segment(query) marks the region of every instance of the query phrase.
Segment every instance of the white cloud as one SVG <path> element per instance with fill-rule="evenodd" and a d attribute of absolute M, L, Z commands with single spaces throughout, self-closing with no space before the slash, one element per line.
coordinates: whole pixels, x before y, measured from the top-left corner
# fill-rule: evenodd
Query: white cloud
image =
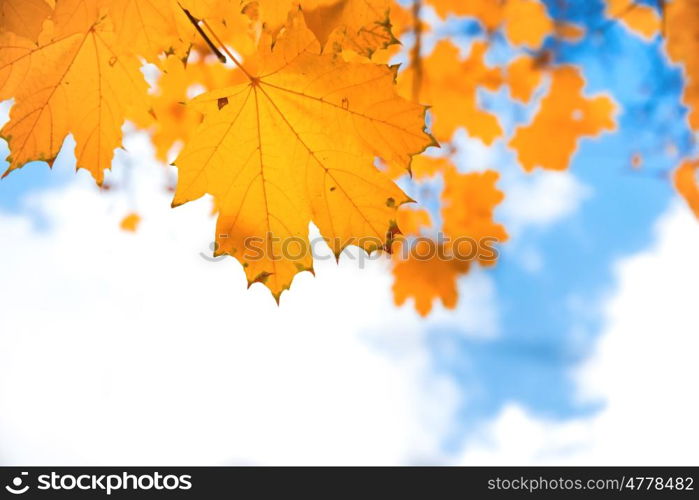
<path fill-rule="evenodd" d="M 585 199 L 590 196 L 591 191 L 589 187 L 583 184 L 569 171 L 556 172 L 539 169 L 532 173 L 525 176 L 519 175 L 512 179 L 506 178 L 502 183 L 507 195 L 499 211 L 503 221 L 511 233 L 518 234 L 527 227 L 539 227 L 551 225 L 573 214 L 578 210 Z"/>
<path fill-rule="evenodd" d="M 608 302 L 606 310 L 607 322 L 596 348 L 587 362 L 575 373 L 583 401 L 602 401 L 605 408 L 589 418 L 560 422 L 532 414 L 514 404 L 506 407 L 495 420 L 483 427 L 477 439 L 465 451 L 461 461 L 468 464 L 695 465 L 699 464 L 699 435 L 696 431 L 696 423 L 699 419 L 699 404 L 695 397 L 699 368 L 696 358 L 699 351 L 696 304 L 699 273 L 696 258 L 699 253 L 699 227 L 687 209 L 677 203 L 660 220 L 657 227 L 657 242 L 651 249 L 621 261 L 617 267 L 618 288 Z"/>
<path fill-rule="evenodd" d="M 391 278 L 383 262 L 371 262 L 360 272 L 352 261 L 319 263 L 316 277 L 301 274 L 279 308 L 261 284 L 245 291 L 243 271 L 235 261 L 209 263 L 199 255 L 207 250 L 214 227 L 206 200 L 172 210 L 164 186 L 167 171 L 147 159 L 152 157 L 143 136 L 133 136 L 126 145 L 137 163 L 128 177 L 115 179 L 115 186 L 132 179 L 129 193 L 98 193 L 85 171 L 72 184 L 34 195 L 27 203 L 48 219 L 50 230 L 38 233 L 27 216 L 0 214 L 0 229 L 5 243 L 0 247 L 0 305 L 0 463 L 171 464 L 278 463 L 289 464 L 386 464 L 441 460 L 440 442 L 453 420 L 460 399 L 451 380 L 432 371 L 423 328 L 468 316 L 474 328 L 487 331 L 494 317 L 487 299 L 472 308 L 466 300 L 456 317 L 439 309 L 432 319 L 422 323 L 412 308 L 397 309 L 392 305 Z M 136 235 L 119 231 L 119 220 L 134 207 L 144 218 Z M 475 276 L 471 289 L 490 286 L 484 277 Z"/>

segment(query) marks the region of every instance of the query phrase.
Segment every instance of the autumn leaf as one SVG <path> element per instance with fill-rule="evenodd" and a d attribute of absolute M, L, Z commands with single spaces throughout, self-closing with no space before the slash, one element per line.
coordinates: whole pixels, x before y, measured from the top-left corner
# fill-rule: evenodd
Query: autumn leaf
<path fill-rule="evenodd" d="M 43 23 L 52 12 L 52 7 L 47 0 L 2 0 L 0 3 L 0 31 L 7 31 L 36 42 Z"/>
<path fill-rule="evenodd" d="M 40 160 L 52 163 L 67 135 L 72 133 L 76 142 L 77 167 L 88 169 L 98 183 L 102 182 L 105 169 L 110 168 L 114 149 L 121 145 L 121 129 L 128 108 L 144 102 L 147 87 L 139 69 L 140 63 L 136 57 L 122 54 L 108 17 L 101 16 L 96 6 L 85 0 L 65 0 L 58 3 L 51 22 L 41 34 L 38 45 L 7 32 L 0 35 L 0 99 L 16 98 L 10 113 L 10 119 L 0 133 L 10 146 L 9 167 L 5 175 L 31 161 Z"/>
<path fill-rule="evenodd" d="M 632 32 L 644 39 L 649 40 L 656 36 L 659 32 L 661 27 L 661 19 L 658 10 L 648 5 L 644 5 L 634 0 L 607 0 L 606 9 L 606 15 L 611 19 L 615 19 L 619 21 Z"/>
<path fill-rule="evenodd" d="M 699 218 L 699 161 L 687 161 L 678 167 L 674 174 L 674 184 L 679 193 L 683 196 L 687 203 L 694 213 L 697 218 Z"/>
<path fill-rule="evenodd" d="M 499 173 L 492 170 L 481 172 L 461 173 L 453 169 L 445 175 L 445 187 L 442 197 L 442 207 L 443 233 L 449 238 L 453 245 L 459 245 L 458 240 L 466 238 L 470 241 L 464 241 L 463 245 L 467 247 L 476 243 L 478 252 L 477 259 L 481 265 L 490 266 L 495 264 L 495 259 L 490 256 L 487 246 L 507 242 L 508 235 L 503 225 L 494 221 L 494 210 L 504 199 L 504 194 L 495 186 L 499 178 Z M 468 248 L 451 248 L 452 253 L 459 255 L 464 255 L 468 253 Z"/>
<path fill-rule="evenodd" d="M 191 104 L 205 114 L 204 120 L 175 162 L 180 172 L 173 205 L 177 206 L 207 194 L 213 195 L 219 214 L 216 231 L 217 254 L 231 254 L 242 263 L 250 283 L 265 282 L 277 299 L 299 271 L 312 269 L 312 257 L 302 249 L 308 246 L 308 223 L 315 222 L 337 256 L 350 243 L 370 252 L 382 248 L 391 237 L 397 207 L 410 200 L 389 178 L 374 166 L 374 157 L 380 157 L 390 165 L 408 168 L 411 157 L 434 143 L 424 131 L 424 108 L 400 98 L 394 90 L 395 68 L 369 64 L 347 63 L 340 57 L 322 53 L 319 42 L 307 28 L 302 13 L 295 11 L 276 41 L 265 35 L 256 56 L 245 62 L 246 83 L 210 92 L 195 99 Z M 295 254 L 285 250 L 285 245 L 293 241 Z M 256 243 L 256 252 L 247 251 L 251 241 Z"/>
<path fill-rule="evenodd" d="M 510 63 L 507 69 L 507 80 L 512 98 L 521 102 L 525 103 L 529 102 L 532 97 L 534 92 L 543 81 L 544 73 L 543 69 L 547 62 L 547 57 L 534 58 L 528 55 L 522 55 Z"/>
<path fill-rule="evenodd" d="M 471 265 L 477 262 L 484 266 L 494 266 L 498 257 L 492 250 L 499 244 L 506 242 L 508 238 L 505 228 L 493 220 L 495 208 L 504 200 L 504 195 L 496 186 L 499 176 L 495 171 L 489 170 L 482 172 L 461 173 L 451 164 L 441 163 L 440 168 L 444 177 L 445 189 L 442 195 L 442 238 L 438 241 L 421 238 L 415 241 L 401 241 L 393 255 L 394 301 L 399 306 L 412 297 L 419 315 L 426 316 L 431 311 L 434 301 L 438 298 L 447 309 L 456 308 L 458 300 L 457 279 L 471 270 Z M 406 218 L 404 227 L 412 229 L 406 235 L 418 235 L 427 222 L 425 215 L 402 209 L 398 213 Z"/>
<path fill-rule="evenodd" d="M 563 170 L 567 168 L 571 157 L 577 148 L 578 140 L 584 136 L 594 136 L 605 130 L 613 130 L 615 126 L 614 118 L 615 104 L 608 96 L 597 96 L 589 99 L 583 95 L 584 80 L 577 69 L 571 66 L 563 66 L 553 70 L 551 74 L 551 86 L 548 94 L 543 100 L 540 108 L 530 125 L 518 128 L 509 145 L 517 152 L 520 163 L 527 172 L 537 167 L 554 170 Z"/>
<path fill-rule="evenodd" d="M 416 236 L 420 234 L 423 229 L 431 228 L 432 224 L 432 219 L 428 210 L 412 208 L 408 205 L 404 205 L 398 210 L 397 217 L 397 224 L 404 236 Z"/>
<path fill-rule="evenodd" d="M 457 282 L 458 278 L 469 270 L 470 262 L 441 257 L 446 252 L 434 242 L 427 240 L 419 240 L 406 259 L 395 259 L 393 268 L 394 282 L 392 289 L 396 306 L 401 306 L 410 298 L 414 299 L 414 306 L 418 313 L 425 318 L 431 311 L 435 300 L 439 299 L 446 308 L 454 309 L 458 302 L 458 295 Z"/>
<path fill-rule="evenodd" d="M 503 27 L 507 37 L 513 45 L 523 45 L 532 48 L 537 48 L 541 46 L 544 40 L 554 29 L 554 24 L 550 17 L 544 4 L 537 0 L 509 0 L 505 1 L 483 0 L 432 0 L 431 3 L 440 15 L 445 16 L 452 14 L 459 16 L 467 16 L 477 18 L 486 30 L 491 31 Z"/>
<path fill-rule="evenodd" d="M 428 156 L 423 154 L 415 157 L 411 165 L 411 170 L 413 179 L 418 180 L 422 180 L 433 177 L 437 174 L 446 172 L 452 168 L 452 164 L 449 158 Z"/>
<path fill-rule="evenodd" d="M 684 92 L 684 101 L 690 108 L 689 120 L 691 127 L 695 130 L 699 130 L 699 59 L 697 55 L 699 51 L 699 39 L 696 34 L 696 21 L 699 17 L 699 2 L 687 0 L 674 0 L 667 4 L 665 12 L 667 37 L 667 50 L 670 57 L 673 61 L 683 64 L 685 73 Z"/>
<path fill-rule="evenodd" d="M 479 108 L 477 90 L 482 87 L 491 90 L 497 90 L 502 84 L 500 69 L 487 67 L 484 61 L 487 44 L 480 42 L 474 42 L 468 59 L 461 61 L 458 48 L 448 41 L 440 41 L 431 55 L 422 62 L 421 77 L 412 66 L 400 74 L 399 83 L 402 95 L 409 97 L 413 92 L 415 78 L 419 78 L 417 102 L 429 104 L 433 117 L 432 132 L 439 141 L 449 141 L 457 129 L 463 125 L 471 136 L 481 139 L 485 144 L 490 144 L 504 132 L 496 116 Z"/>

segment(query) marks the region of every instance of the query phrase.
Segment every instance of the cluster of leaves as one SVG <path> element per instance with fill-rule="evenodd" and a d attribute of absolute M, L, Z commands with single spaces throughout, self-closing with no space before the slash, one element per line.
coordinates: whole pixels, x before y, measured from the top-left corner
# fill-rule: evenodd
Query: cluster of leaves
<path fill-rule="evenodd" d="M 305 251 L 292 256 L 280 246 L 291 240 L 307 245 L 309 223 L 314 223 L 338 257 L 349 244 L 369 252 L 388 251 L 418 236 L 431 237 L 438 231 L 452 242 L 461 238 L 507 240 L 506 229 L 492 218 L 503 197 L 495 170 L 461 173 L 452 162 L 454 133 L 460 128 L 488 145 L 499 139 L 507 140 L 523 169 L 566 170 L 580 138 L 614 129 L 615 105 L 608 96 L 586 96 L 580 68 L 553 63 L 543 43 L 551 37 L 571 40 L 584 36 L 580 27 L 554 21 L 541 0 L 416 0 L 408 7 L 392 0 L 4 0 L 0 3 L 0 100 L 14 98 L 9 121 L 1 131 L 10 148 L 8 173 L 36 159 L 52 163 L 69 133 L 75 138 L 77 167 L 88 170 L 100 186 L 122 139 L 122 126 L 127 119 L 150 132 L 158 157 L 164 161 L 183 144 L 174 162 L 179 171 L 173 207 L 211 194 L 217 215 L 216 254 L 231 254 L 243 264 L 249 283 L 264 283 L 278 300 L 298 272 L 313 270 L 312 256 Z M 674 0 L 665 8 L 663 24 L 658 10 L 623 0 L 608 1 L 609 14 L 649 38 L 665 24 L 669 57 L 684 65 L 687 74 L 686 101 L 692 107 L 691 124 L 699 127 L 696 100 L 699 96 L 696 36 L 684 23 L 699 14 L 698 0 Z M 454 249 L 439 239 L 440 251 L 425 260 L 420 252 L 393 252 L 394 292 L 397 305 L 412 297 L 419 313 L 427 315 L 438 297 L 448 308 L 457 305 L 457 278 L 468 272 L 472 263 L 453 257 Z M 473 42 L 467 58 L 449 37 L 439 38 L 423 18 L 429 7 L 439 15 L 475 18 L 489 35 Z M 539 105 L 533 118 L 507 137 L 498 116 L 480 106 L 479 92 L 505 89 L 514 101 Z M 441 179 L 439 228 L 424 208 L 414 206 L 396 182 L 421 183 Z M 699 194 L 695 174 L 699 162 L 688 160 L 676 171 L 676 186 L 699 216 Z M 504 67 L 490 67 L 485 60 L 495 32 L 506 38 L 514 56 Z M 141 69 L 144 61 L 158 68 L 157 87 L 150 92 Z M 250 239 L 259 241 L 266 257 L 251 259 L 243 250 Z M 405 49 L 410 63 L 400 68 L 389 63 Z M 122 227 L 134 231 L 140 218 L 132 213 Z M 437 43 L 428 54 L 423 43 L 428 37 Z M 193 88 L 205 91 L 191 99 Z"/>

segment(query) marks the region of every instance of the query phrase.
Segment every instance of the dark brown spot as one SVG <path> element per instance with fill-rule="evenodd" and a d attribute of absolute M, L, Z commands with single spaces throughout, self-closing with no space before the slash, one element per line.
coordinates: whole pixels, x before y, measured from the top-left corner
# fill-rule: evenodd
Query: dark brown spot
<path fill-rule="evenodd" d="M 388 207 L 392 208 L 396 206 L 395 198 L 389 197 L 386 202 L 387 207 Z"/>
<path fill-rule="evenodd" d="M 218 109 L 220 110 L 227 105 L 228 105 L 228 101 L 229 102 L 227 97 L 222 97 L 218 99 Z"/>

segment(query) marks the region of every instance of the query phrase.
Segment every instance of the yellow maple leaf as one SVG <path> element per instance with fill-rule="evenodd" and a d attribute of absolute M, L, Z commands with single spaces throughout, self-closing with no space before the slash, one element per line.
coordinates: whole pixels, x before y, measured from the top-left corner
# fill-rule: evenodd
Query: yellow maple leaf
<path fill-rule="evenodd" d="M 45 0 L 2 0 L 0 3 L 0 31 L 8 31 L 36 42 L 43 23 L 52 12 L 52 6 Z"/>
<path fill-rule="evenodd" d="M 173 206 L 212 194 L 219 213 L 216 231 L 217 255 L 231 254 L 243 264 L 249 283 L 264 282 L 277 299 L 299 271 L 312 269 L 312 258 L 308 250 L 308 225 L 313 220 L 337 256 L 350 243 L 370 252 L 383 247 L 393 236 L 397 207 L 410 199 L 384 174 L 374 166 L 374 157 L 380 157 L 390 165 L 408 168 L 412 155 L 435 143 L 424 130 L 424 108 L 399 97 L 394 88 L 395 69 L 385 66 L 346 62 L 340 57 L 321 53 L 320 45 L 311 31 L 306 28 L 302 13 L 294 11 L 276 41 L 265 34 L 257 54 L 244 62 L 247 83 L 203 94 L 191 103 L 205 114 L 204 120 L 176 160 L 179 176 Z"/>
<path fill-rule="evenodd" d="M 121 129 L 128 107 L 144 103 L 147 86 L 139 69 L 140 63 L 137 58 L 122 53 L 108 17 L 102 15 L 96 5 L 86 0 L 66 0 L 58 3 L 52 17 L 53 24 L 46 25 L 40 36 L 38 45 L 7 32 L 0 35 L 0 99 L 15 97 L 9 120 L 0 133 L 10 146 L 9 167 L 5 175 L 31 161 L 40 160 L 52 163 L 68 134 L 72 134 L 76 142 L 77 167 L 88 169 L 100 185 L 106 168 L 110 168 L 114 150 L 121 145 Z"/>
<path fill-rule="evenodd" d="M 696 35 L 696 21 L 699 17 L 699 2 L 687 0 L 674 0 L 667 4 L 665 12 L 666 20 L 666 34 L 668 54 L 673 61 L 683 64 L 685 73 L 684 94 L 683 100 L 690 108 L 689 120 L 691 127 L 695 130 L 699 130 L 699 56 L 699 39 Z"/>
<path fill-rule="evenodd" d="M 475 42 L 467 59 L 461 60 L 458 48 L 446 40 L 438 43 L 431 55 L 422 61 L 419 75 L 412 65 L 399 76 L 399 86 L 403 96 L 411 96 L 415 87 L 415 78 L 419 78 L 417 101 L 430 105 L 433 118 L 432 132 L 439 141 L 449 141 L 458 127 L 465 127 L 469 134 L 480 139 L 486 144 L 490 144 L 504 132 L 496 116 L 480 108 L 477 101 L 477 92 L 480 87 L 495 91 L 502 85 L 500 69 L 487 67 L 483 59 L 488 46 L 483 42 Z"/>
<path fill-rule="evenodd" d="M 699 161 L 694 160 L 692 161 L 686 161 L 677 168 L 674 174 L 674 184 L 679 193 L 683 196 L 687 203 L 694 213 L 697 218 L 699 218 L 699 182 L 698 178 L 699 170 Z"/>
<path fill-rule="evenodd" d="M 516 151 L 520 163 L 527 172 L 537 167 L 554 170 L 563 170 L 567 168 L 571 157 L 576 150 L 579 138 L 586 136 L 594 136 L 605 130 L 613 130 L 615 126 L 614 116 L 615 104 L 609 96 L 599 96 L 588 98 L 583 95 L 584 80 L 577 68 L 570 66 L 563 66 L 553 70 L 551 74 L 551 86 L 548 94 L 543 100 L 539 109 L 531 124 L 518 128 L 509 145 Z"/>

